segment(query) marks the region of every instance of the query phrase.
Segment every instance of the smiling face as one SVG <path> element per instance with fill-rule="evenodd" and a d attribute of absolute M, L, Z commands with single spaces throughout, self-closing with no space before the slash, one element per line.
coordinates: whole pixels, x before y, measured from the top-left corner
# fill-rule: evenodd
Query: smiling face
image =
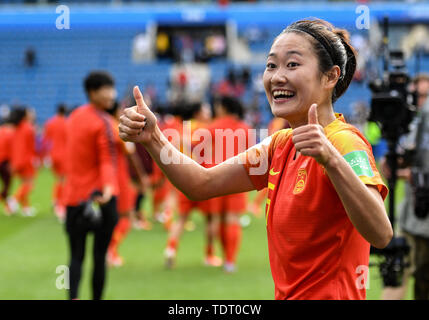
<path fill-rule="evenodd" d="M 329 102 L 330 91 L 323 86 L 323 76 L 319 70 L 319 64 L 311 43 L 306 36 L 295 33 L 286 33 L 279 36 L 273 44 L 267 59 L 267 63 L 263 78 L 266 95 L 272 111 L 275 116 L 285 118 L 291 123 L 292 127 L 307 123 L 308 110 L 312 103 L 316 103 L 320 106 Z"/>

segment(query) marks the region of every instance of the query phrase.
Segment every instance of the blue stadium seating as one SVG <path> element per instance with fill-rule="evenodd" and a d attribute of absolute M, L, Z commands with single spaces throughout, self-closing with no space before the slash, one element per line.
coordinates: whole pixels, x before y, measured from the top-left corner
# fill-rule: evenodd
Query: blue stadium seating
<path fill-rule="evenodd" d="M 133 64 L 132 59 L 132 39 L 141 29 L 115 29 L 107 30 L 103 29 L 37 30 L 12 30 L 8 31 L 3 29 L 0 33 L 0 43 L 6 44 L 0 47 L 0 103 L 21 103 L 37 108 L 38 123 L 42 123 L 54 113 L 57 103 L 66 102 L 70 107 L 85 103 L 86 100 L 82 85 L 82 80 L 89 71 L 95 69 L 101 69 L 110 71 L 116 80 L 118 94 L 120 99 L 132 85 L 137 84 L 143 87 L 149 83 L 155 86 L 159 92 L 165 92 L 171 64 L 167 62 L 158 62 L 154 64 Z M 36 52 L 36 61 L 34 67 L 25 67 L 24 62 L 25 50 L 30 47 Z M 14 31 L 13 38 L 9 33 Z M 160 94 L 160 98 L 165 96 Z"/>
<path fill-rule="evenodd" d="M 0 104 L 22 103 L 37 108 L 38 122 L 42 123 L 53 114 L 58 103 L 65 102 L 70 106 L 84 104 L 86 100 L 81 81 L 89 71 L 95 69 L 104 69 L 110 71 L 116 79 L 118 94 L 121 99 L 135 83 L 141 86 L 151 84 L 157 88 L 161 102 L 165 101 L 165 95 L 171 62 L 163 62 L 136 64 L 132 62 L 132 42 L 135 35 L 145 30 L 145 21 L 140 25 L 140 17 L 133 17 L 133 24 L 127 24 L 121 27 L 96 27 L 83 24 L 68 30 L 58 30 L 53 26 L 33 21 L 34 27 L 29 28 L 16 24 L 13 28 L 4 23 L 0 29 Z M 335 110 L 350 116 L 353 103 L 357 100 L 369 102 L 370 92 L 365 84 L 352 83 L 351 88 L 335 104 Z M 285 25 L 270 24 L 262 27 L 263 36 L 249 38 L 249 45 L 251 50 L 258 53 L 266 53 L 275 37 Z M 230 65 L 228 61 L 216 60 L 209 64 L 212 76 L 212 82 L 216 83 L 224 78 Z M 29 46 L 36 51 L 36 65 L 31 68 L 24 66 L 24 53 Z M 238 34 L 243 37 L 252 28 L 252 24 L 238 24 Z M 429 70 L 429 57 L 424 57 L 420 62 L 420 70 Z M 250 65 L 253 76 L 263 71 L 264 65 Z M 408 70 L 414 75 L 416 63 L 414 57 L 408 61 Z M 243 99 L 249 102 L 252 97 L 249 92 Z M 268 108 L 261 106 L 263 112 L 269 112 Z M 0 0 L 0 4 L 13 1 Z M 42 10 L 41 15 L 47 15 Z M 35 21 L 39 19 L 33 15 Z"/>

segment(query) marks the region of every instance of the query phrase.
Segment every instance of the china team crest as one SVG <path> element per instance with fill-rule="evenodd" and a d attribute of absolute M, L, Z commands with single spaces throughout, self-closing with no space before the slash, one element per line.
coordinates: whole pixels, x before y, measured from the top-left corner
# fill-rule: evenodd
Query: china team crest
<path fill-rule="evenodd" d="M 305 188 L 307 177 L 307 171 L 303 168 L 302 168 L 298 170 L 295 187 L 294 186 L 293 194 L 297 194 L 302 192 Z"/>

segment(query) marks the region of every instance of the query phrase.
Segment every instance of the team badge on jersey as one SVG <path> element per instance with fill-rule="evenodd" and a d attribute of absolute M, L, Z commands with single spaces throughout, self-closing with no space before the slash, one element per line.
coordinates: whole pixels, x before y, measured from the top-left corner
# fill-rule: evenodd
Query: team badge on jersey
<path fill-rule="evenodd" d="M 297 175 L 296 182 L 293 192 L 293 194 L 297 194 L 302 192 L 305 188 L 307 177 L 307 173 L 306 169 L 302 168 L 300 168 Z"/>

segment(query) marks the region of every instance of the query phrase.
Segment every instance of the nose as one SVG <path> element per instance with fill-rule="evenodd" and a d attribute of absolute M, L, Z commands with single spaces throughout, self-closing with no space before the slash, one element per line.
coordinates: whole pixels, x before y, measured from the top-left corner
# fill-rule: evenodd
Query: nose
<path fill-rule="evenodd" d="M 278 84 L 284 84 L 288 82 L 287 77 L 285 72 L 284 69 L 280 67 L 276 70 L 271 79 L 271 83 L 275 85 Z"/>

